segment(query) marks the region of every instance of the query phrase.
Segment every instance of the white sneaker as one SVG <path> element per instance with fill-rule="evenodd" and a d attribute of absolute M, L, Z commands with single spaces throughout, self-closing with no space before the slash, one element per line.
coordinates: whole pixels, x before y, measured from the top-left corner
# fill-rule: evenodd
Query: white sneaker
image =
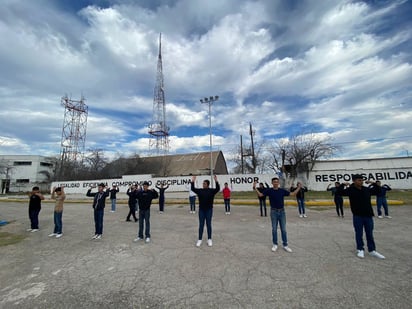
<path fill-rule="evenodd" d="M 378 218 L 382 219 L 384 217 L 381 215 L 379 215 Z"/>
<path fill-rule="evenodd" d="M 283 249 L 287 252 L 291 253 L 292 251 L 292 249 L 287 246 L 284 246 Z"/>
<path fill-rule="evenodd" d="M 113 213 L 116 211 L 112 210 L 109 212 Z"/>
<path fill-rule="evenodd" d="M 56 238 L 58 238 L 62 237 L 63 234 L 62 233 L 60 234 L 56 234 Z"/>
<path fill-rule="evenodd" d="M 276 252 L 278 248 L 278 246 L 277 245 L 273 245 L 271 250 L 274 252 Z"/>
<path fill-rule="evenodd" d="M 92 240 L 97 238 L 98 234 L 96 234 L 91 238 Z"/>
<path fill-rule="evenodd" d="M 97 235 L 95 239 L 101 239 L 102 237 L 102 235 L 100 234 L 98 235 Z"/>
<path fill-rule="evenodd" d="M 369 255 L 380 259 L 385 259 L 385 256 L 384 256 L 376 251 L 373 251 L 369 252 Z"/>
<path fill-rule="evenodd" d="M 145 240 L 146 243 L 149 243 L 150 242 L 150 238 L 148 236 Z"/>
<path fill-rule="evenodd" d="M 48 235 L 48 237 L 52 237 L 58 235 L 56 233 L 52 233 Z"/>
<path fill-rule="evenodd" d="M 31 232 L 33 230 L 30 228 L 25 230 L 28 232 Z"/>
<path fill-rule="evenodd" d="M 357 257 L 362 258 L 364 258 L 364 250 L 357 250 Z"/>
<path fill-rule="evenodd" d="M 392 217 L 388 215 L 386 216 L 385 217 L 385 218 L 389 219 L 393 218 Z"/>
<path fill-rule="evenodd" d="M 232 213 L 228 212 L 228 216 L 229 215 Z"/>
<path fill-rule="evenodd" d="M 301 214 L 298 216 L 301 218 L 303 218 L 303 215 Z"/>
<path fill-rule="evenodd" d="M 196 243 L 196 246 L 199 247 L 201 246 L 202 242 L 202 240 L 198 240 Z"/>
<path fill-rule="evenodd" d="M 207 241 L 207 245 L 210 247 L 213 245 L 212 240 L 213 239 L 208 239 Z"/>
<path fill-rule="evenodd" d="M 39 229 L 32 229 L 31 232 L 33 233 L 39 231 Z"/>
<path fill-rule="evenodd" d="M 302 215 L 304 216 L 302 217 L 307 218 L 307 215 L 305 214 Z"/>
<path fill-rule="evenodd" d="M 132 241 L 137 242 L 143 239 L 139 237 L 138 237 L 136 238 Z"/>

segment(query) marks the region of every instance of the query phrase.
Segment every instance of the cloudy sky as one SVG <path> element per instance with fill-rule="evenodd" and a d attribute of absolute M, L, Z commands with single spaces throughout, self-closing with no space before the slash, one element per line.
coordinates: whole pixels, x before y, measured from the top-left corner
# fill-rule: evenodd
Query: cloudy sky
<path fill-rule="evenodd" d="M 166 120 L 170 130 L 170 153 L 183 153 L 209 150 L 209 131 L 208 106 L 199 102 L 200 98 L 218 95 L 220 99 L 212 106 L 213 150 L 222 150 L 227 158 L 240 145 L 240 134 L 246 147 L 249 143 L 249 123 L 253 126 L 255 142 L 269 144 L 296 134 L 307 133 L 330 137 L 334 143 L 342 147 L 334 159 L 390 157 L 412 155 L 412 135 L 410 131 L 412 116 L 412 1 L 402 0 L 349 1 L 341 0 L 258 0 L 169 0 L 90 0 L 35 0 L 3 0 L 0 9 L 0 154 L 59 155 L 64 115 L 61 99 L 65 94 L 76 101 L 84 96 L 88 109 L 86 149 L 102 149 L 107 157 L 147 153 L 149 149 L 148 125 L 153 119 L 153 94 L 156 78 L 159 33 L 162 33 L 162 51 L 166 104 Z"/>

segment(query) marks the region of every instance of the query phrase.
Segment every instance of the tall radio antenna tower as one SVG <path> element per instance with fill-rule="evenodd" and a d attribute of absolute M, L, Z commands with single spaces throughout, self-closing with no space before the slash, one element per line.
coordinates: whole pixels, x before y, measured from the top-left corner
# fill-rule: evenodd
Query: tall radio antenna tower
<path fill-rule="evenodd" d="M 69 161 L 77 161 L 81 162 L 83 160 L 85 144 L 88 109 L 87 105 L 83 102 L 85 101 L 83 95 L 79 101 L 69 99 L 66 94 L 61 100 L 61 103 L 65 108 L 63 125 L 61 143 L 61 158 L 62 162 Z"/>
<path fill-rule="evenodd" d="M 161 32 L 159 38 L 159 52 L 158 57 L 157 68 L 156 83 L 154 89 L 153 112 L 153 117 L 152 121 L 149 125 L 149 129 L 148 133 L 150 134 L 149 148 L 151 153 L 155 153 L 157 155 L 167 155 L 169 148 L 169 128 L 166 124 L 166 111 L 165 102 L 164 83 L 162 66 L 161 45 Z"/>

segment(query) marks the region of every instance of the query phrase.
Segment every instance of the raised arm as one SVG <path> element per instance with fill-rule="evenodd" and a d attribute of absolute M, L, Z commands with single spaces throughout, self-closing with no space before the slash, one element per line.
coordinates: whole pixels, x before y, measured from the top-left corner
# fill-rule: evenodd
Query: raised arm
<path fill-rule="evenodd" d="M 263 197 L 265 195 L 259 191 L 256 186 L 257 185 L 257 181 L 256 180 L 253 184 L 253 189 L 257 194 L 259 197 Z"/>
<path fill-rule="evenodd" d="M 55 191 L 56 187 L 54 187 L 52 188 L 51 199 L 54 199 L 55 197 Z"/>
<path fill-rule="evenodd" d="M 301 190 L 302 186 L 299 182 L 297 185 L 297 187 L 294 191 L 290 192 L 290 196 L 296 196 L 297 193 Z"/>

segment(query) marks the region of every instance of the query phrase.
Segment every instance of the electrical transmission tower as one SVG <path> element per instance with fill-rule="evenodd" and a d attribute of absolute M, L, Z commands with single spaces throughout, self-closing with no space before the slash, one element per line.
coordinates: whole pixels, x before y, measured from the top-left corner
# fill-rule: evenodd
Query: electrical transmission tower
<path fill-rule="evenodd" d="M 83 160 L 85 144 L 88 109 L 87 105 L 83 102 L 85 101 L 83 95 L 79 101 L 69 99 L 67 95 L 61 98 L 61 103 L 65 108 L 63 125 L 61 143 L 61 158 L 62 162 L 71 161 L 81 161 Z"/>
<path fill-rule="evenodd" d="M 169 128 L 166 124 L 166 111 L 165 102 L 164 83 L 162 66 L 161 45 L 161 33 L 159 39 L 159 52 L 158 57 L 157 68 L 156 83 L 154 89 L 153 112 L 153 117 L 152 121 L 149 125 L 149 129 L 148 133 L 150 134 L 149 148 L 151 152 L 157 155 L 167 155 L 169 148 Z"/>

